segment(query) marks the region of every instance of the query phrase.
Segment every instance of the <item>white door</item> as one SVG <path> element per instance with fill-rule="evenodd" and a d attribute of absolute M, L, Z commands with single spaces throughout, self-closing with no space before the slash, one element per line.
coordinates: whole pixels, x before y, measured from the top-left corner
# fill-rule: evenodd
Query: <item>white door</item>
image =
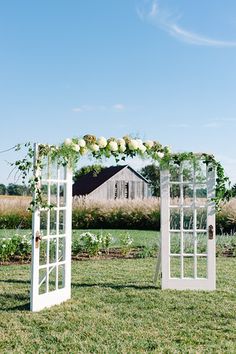
<path fill-rule="evenodd" d="M 40 208 L 34 211 L 33 216 L 32 264 L 31 287 L 31 311 L 38 311 L 42 309 L 68 300 L 71 296 L 71 224 L 72 202 L 72 171 L 67 167 L 59 166 L 55 163 L 52 165 L 47 157 L 43 162 L 44 166 L 41 171 L 38 169 L 35 173 L 39 178 L 39 183 L 44 202 L 52 206 L 49 208 Z M 37 158 L 38 148 L 36 144 L 35 149 L 35 158 Z"/>
<path fill-rule="evenodd" d="M 215 204 L 212 200 L 215 195 L 215 169 L 211 166 L 207 166 L 201 160 L 196 164 L 189 161 L 183 161 L 180 166 L 174 165 L 168 170 L 161 171 L 161 224 L 162 256 L 162 289 L 180 289 L 178 290 L 191 289 L 214 290 L 216 286 L 215 245 Z"/>

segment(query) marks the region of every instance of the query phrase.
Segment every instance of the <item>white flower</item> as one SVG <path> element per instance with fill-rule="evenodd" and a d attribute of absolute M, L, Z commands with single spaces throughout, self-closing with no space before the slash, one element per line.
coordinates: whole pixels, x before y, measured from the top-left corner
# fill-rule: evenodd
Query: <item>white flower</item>
<path fill-rule="evenodd" d="M 152 140 L 148 140 L 144 142 L 145 146 L 149 149 L 150 149 L 154 146 L 154 142 Z"/>
<path fill-rule="evenodd" d="M 117 142 L 113 141 L 110 141 L 108 145 L 108 146 L 111 152 L 112 151 L 117 151 L 118 150 L 118 146 Z"/>
<path fill-rule="evenodd" d="M 99 146 L 96 144 L 91 144 L 90 146 L 90 150 L 94 152 L 100 151 L 99 150 Z"/>
<path fill-rule="evenodd" d="M 122 138 L 118 139 L 117 140 L 117 144 L 120 145 L 125 145 L 125 140 Z"/>
<path fill-rule="evenodd" d="M 67 145 L 67 146 L 72 144 L 72 140 L 70 138 L 66 138 L 68 139 L 65 139 L 64 144 Z"/>
<path fill-rule="evenodd" d="M 147 149 L 144 145 L 143 145 L 139 147 L 140 151 L 143 153 L 145 153 Z"/>
<path fill-rule="evenodd" d="M 87 147 L 81 148 L 81 152 L 80 150 L 81 155 L 85 155 L 88 151 Z"/>
<path fill-rule="evenodd" d="M 119 150 L 122 154 L 126 149 L 126 148 L 125 144 L 122 144 L 119 146 Z"/>
<path fill-rule="evenodd" d="M 85 147 L 86 145 L 86 143 L 84 139 L 78 139 L 78 145 L 81 147 Z"/>
<path fill-rule="evenodd" d="M 100 148 L 105 148 L 107 146 L 107 142 L 106 138 L 102 137 L 100 137 L 99 139 L 98 137 L 97 143 Z"/>
<path fill-rule="evenodd" d="M 136 139 L 136 141 L 138 144 L 138 148 L 140 149 L 143 145 L 143 141 L 140 139 Z"/>
<path fill-rule="evenodd" d="M 132 139 L 131 140 L 129 143 L 129 146 L 130 150 L 137 150 L 139 146 L 139 144 L 136 140 Z"/>
<path fill-rule="evenodd" d="M 157 152 L 158 157 L 161 159 L 164 157 L 164 153 L 162 152 Z"/>
<path fill-rule="evenodd" d="M 81 145 L 75 144 L 74 143 L 73 148 L 76 152 L 80 152 L 80 146 Z"/>

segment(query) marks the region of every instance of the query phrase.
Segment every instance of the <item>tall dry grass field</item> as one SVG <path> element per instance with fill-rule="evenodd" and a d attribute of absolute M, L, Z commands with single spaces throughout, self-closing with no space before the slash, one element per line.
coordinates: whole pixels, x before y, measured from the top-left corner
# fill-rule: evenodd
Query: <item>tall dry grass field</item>
<path fill-rule="evenodd" d="M 26 212 L 30 204 L 31 198 L 30 196 L 7 196 L 3 195 L 1 196 L 0 197 L 0 214 L 3 215 L 10 214 L 8 213 Z"/>

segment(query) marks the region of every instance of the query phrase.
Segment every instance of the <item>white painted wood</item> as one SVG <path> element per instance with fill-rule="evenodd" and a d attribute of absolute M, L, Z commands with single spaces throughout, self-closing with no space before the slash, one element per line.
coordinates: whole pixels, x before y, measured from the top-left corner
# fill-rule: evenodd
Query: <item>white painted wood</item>
<path fill-rule="evenodd" d="M 39 209 L 35 210 L 33 214 L 32 264 L 31 289 L 31 311 L 39 311 L 43 309 L 61 303 L 71 298 L 71 247 L 72 213 L 72 170 L 68 167 L 65 168 L 65 179 L 61 179 L 59 171 L 59 166 L 57 166 L 57 178 L 50 179 L 51 175 L 50 168 L 50 161 L 48 161 L 48 167 L 47 179 L 40 181 L 49 187 L 47 195 L 48 204 L 52 203 L 52 198 L 50 190 L 50 186 L 56 186 L 56 206 L 49 210 Z M 46 226 L 45 234 L 39 244 L 37 249 L 35 240 L 38 232 L 40 232 L 40 219 L 45 212 L 48 218 L 45 220 Z M 41 242 L 46 242 L 47 248 L 44 262 L 40 265 L 40 248 Z M 60 204 L 61 196 L 61 185 L 65 188 L 64 205 Z M 39 146 L 35 145 L 35 160 L 37 159 Z M 50 222 L 50 214 L 52 217 L 55 213 L 56 219 Z M 40 176 L 41 171 L 37 170 L 34 176 Z M 55 226 L 52 231 L 50 228 L 55 221 Z"/>
<path fill-rule="evenodd" d="M 215 171 L 213 166 L 207 167 L 206 179 L 205 183 L 198 183 L 195 178 L 195 167 L 193 170 L 193 181 L 183 181 L 182 165 L 180 170 L 181 172 L 179 182 L 170 182 L 168 170 L 161 171 L 161 229 L 162 251 L 162 289 L 172 289 L 183 290 L 187 289 L 194 290 L 215 290 L 216 286 L 215 246 L 215 204 L 213 200 L 215 193 Z M 180 196 L 179 205 L 171 205 L 171 208 L 180 208 L 180 228 L 176 230 L 170 230 L 170 185 L 180 185 Z M 170 254 L 170 233 L 175 233 L 180 236 L 180 254 Z M 198 253 L 197 244 L 197 237 L 201 232 L 205 234 L 207 246 L 207 253 Z M 193 201 L 188 206 L 184 205 L 183 190 L 184 185 L 193 190 Z M 200 208 L 207 210 L 207 225 L 198 229 L 197 213 L 200 213 Z M 188 232 L 192 233 L 193 250 L 191 253 L 185 252 L 184 245 L 184 236 Z M 192 227 L 185 229 L 184 220 L 184 213 L 192 210 L 193 216 Z M 200 206 L 195 194 L 198 188 L 207 188 L 207 198 L 203 199 Z M 178 272 L 173 276 L 171 270 L 171 259 L 175 260 L 177 265 L 176 268 Z M 206 276 L 202 276 L 200 268 L 201 262 L 205 262 L 207 269 Z M 209 239 L 208 227 L 212 224 L 214 232 L 213 239 Z"/>
<path fill-rule="evenodd" d="M 169 266 L 169 222 L 170 218 L 169 205 L 169 171 L 167 170 L 161 170 L 160 173 L 161 195 L 161 261 L 162 283 L 162 288 L 167 288 L 167 281 L 169 278 L 170 267 Z"/>

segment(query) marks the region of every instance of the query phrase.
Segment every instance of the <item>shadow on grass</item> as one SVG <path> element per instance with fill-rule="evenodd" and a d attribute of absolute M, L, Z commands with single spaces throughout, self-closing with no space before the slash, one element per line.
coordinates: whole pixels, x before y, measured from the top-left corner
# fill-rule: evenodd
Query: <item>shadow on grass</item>
<path fill-rule="evenodd" d="M 123 284 L 105 283 L 72 283 L 72 287 L 81 288 L 87 288 L 96 287 L 105 288 L 109 288 L 117 290 L 133 289 L 142 291 L 143 290 L 152 290 L 150 289 L 160 290 L 161 288 L 159 284 L 157 286 L 155 285 L 145 285 L 127 284 Z"/>
<path fill-rule="evenodd" d="M 30 284 L 30 280 L 25 280 L 9 279 L 3 279 L 5 280 L 0 280 L 0 283 L 8 283 L 23 284 Z"/>
<path fill-rule="evenodd" d="M 28 296 L 24 294 L 14 293 L 16 294 L 10 293 L 12 294 L 2 294 L 0 295 L 0 299 L 1 307 L 0 312 L 6 312 L 25 311 L 29 311 L 30 309 L 30 307 L 29 296 Z M 21 303 L 22 304 L 17 305 L 17 303 Z M 23 305 L 22 303 L 20 302 L 23 302 L 24 301 Z"/>

